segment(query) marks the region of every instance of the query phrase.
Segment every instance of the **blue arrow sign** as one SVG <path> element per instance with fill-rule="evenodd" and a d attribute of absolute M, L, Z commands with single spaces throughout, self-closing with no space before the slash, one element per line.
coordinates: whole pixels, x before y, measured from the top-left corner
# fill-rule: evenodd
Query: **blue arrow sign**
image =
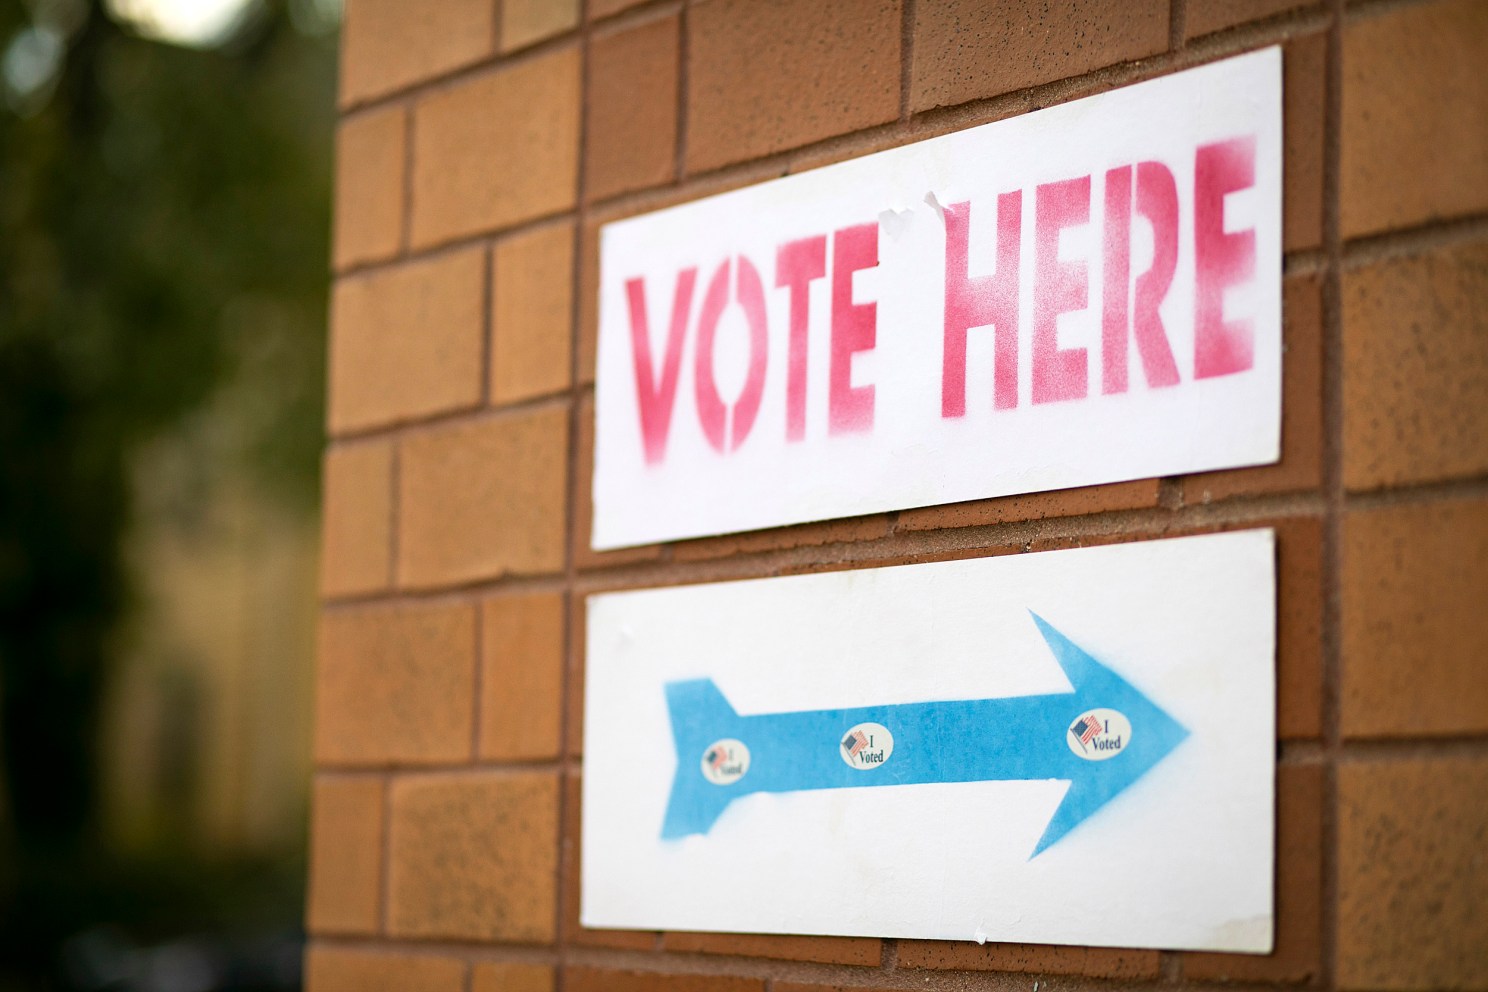
<path fill-rule="evenodd" d="M 732 801 L 752 793 L 954 782 L 1013 780 L 1066 780 L 1071 785 L 1029 858 L 1047 849 L 1146 773 L 1187 737 L 1189 732 L 1146 696 L 1034 613 L 1030 615 L 1072 685 L 1070 692 L 1009 698 L 909 703 L 841 709 L 739 716 L 711 679 L 671 682 L 665 688 L 679 764 L 661 831 L 665 840 L 706 833 Z M 853 756 L 855 729 L 874 724 L 892 744 L 877 751 L 882 763 L 864 767 Z M 1109 712 L 1121 728 L 1097 717 Z"/>

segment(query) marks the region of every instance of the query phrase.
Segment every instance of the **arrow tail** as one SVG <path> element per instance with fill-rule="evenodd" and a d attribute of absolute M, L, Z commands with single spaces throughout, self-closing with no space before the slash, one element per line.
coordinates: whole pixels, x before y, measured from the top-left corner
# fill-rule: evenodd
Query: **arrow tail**
<path fill-rule="evenodd" d="M 706 833 L 737 794 L 737 790 L 708 781 L 693 762 L 703 760 L 708 749 L 721 739 L 738 736 L 741 719 L 710 678 L 666 684 L 666 695 L 678 762 L 662 828 L 662 839 L 674 839 L 693 834 Z"/>

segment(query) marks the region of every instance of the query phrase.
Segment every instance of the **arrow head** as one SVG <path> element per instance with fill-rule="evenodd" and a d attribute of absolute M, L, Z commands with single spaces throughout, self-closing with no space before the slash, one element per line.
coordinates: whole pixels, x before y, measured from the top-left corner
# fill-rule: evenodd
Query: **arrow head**
<path fill-rule="evenodd" d="M 1029 613 L 1074 688 L 1075 708 L 1082 712 L 1098 707 L 1114 709 L 1126 716 L 1131 725 L 1130 739 L 1120 753 L 1108 761 L 1088 762 L 1077 759 L 1071 766 L 1071 785 L 1030 856 L 1030 860 L 1047 849 L 1125 790 L 1163 759 L 1187 737 L 1189 732 L 1162 708 L 1035 613 Z"/>

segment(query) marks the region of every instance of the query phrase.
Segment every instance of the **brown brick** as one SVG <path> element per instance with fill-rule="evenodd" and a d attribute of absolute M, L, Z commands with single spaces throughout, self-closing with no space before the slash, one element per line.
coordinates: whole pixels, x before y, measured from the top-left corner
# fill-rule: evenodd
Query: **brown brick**
<path fill-rule="evenodd" d="M 402 238 L 406 149 L 407 114 L 401 106 L 362 113 L 343 122 L 337 132 L 333 258 L 337 269 L 368 262 L 385 260 L 397 254 Z"/>
<path fill-rule="evenodd" d="M 1066 516 L 1073 516 L 1119 510 L 1148 508 L 1158 505 L 1159 479 L 1146 479 L 1127 482 L 1004 497 L 912 509 L 901 512 L 896 529 L 910 531 L 989 525 Z"/>
<path fill-rule="evenodd" d="M 1482 854 L 1488 842 L 1488 759 L 1467 756 L 1345 764 L 1339 770 L 1338 893 L 1335 978 L 1339 988 L 1354 990 L 1488 989 L 1484 952 L 1488 945 L 1488 913 L 1484 912 L 1483 892 L 1488 889 L 1488 859 Z"/>
<path fill-rule="evenodd" d="M 399 778 L 392 784 L 388 931 L 396 937 L 462 939 L 541 943 L 553 940 L 557 889 L 558 781 L 555 773 L 526 772 L 513 774 L 467 773 Z"/>
<path fill-rule="evenodd" d="M 1343 237 L 1353 237 L 1488 209 L 1488 127 L 1481 126 L 1488 113 L 1488 8 L 1481 0 L 1449 0 L 1387 9 L 1376 16 L 1357 17 L 1346 25 L 1343 44 L 1343 94 L 1340 210 Z"/>
<path fill-rule="evenodd" d="M 1321 928 L 1324 768 L 1316 766 L 1280 766 L 1277 776 L 1275 947 L 1270 955 L 1202 953 L 1184 955 L 1184 975 L 1186 979 L 1233 981 L 1311 983 L 1321 972 Z"/>
<path fill-rule="evenodd" d="M 898 944 L 898 965 L 903 968 L 1006 971 L 1035 974 L 1087 975 L 1097 977 L 1123 979 L 1151 978 L 1158 974 L 1159 954 L 1154 950 L 1096 948 L 1007 943 L 978 943 L 957 941 L 905 940 Z"/>
<path fill-rule="evenodd" d="M 568 457 L 568 413 L 565 407 L 553 406 L 445 426 L 411 436 L 403 443 L 399 475 L 399 582 L 408 587 L 427 587 L 516 574 L 555 572 L 563 567 L 565 534 L 564 519 L 566 465 Z"/>
<path fill-rule="evenodd" d="M 1184 24 L 1184 35 L 1187 40 L 1245 23 L 1257 21 L 1310 5 L 1309 0 L 1187 0 Z"/>
<path fill-rule="evenodd" d="M 587 640 L 587 599 L 580 599 L 577 607 L 570 612 L 569 623 L 569 652 L 564 702 L 566 718 L 564 742 L 565 757 L 576 758 L 583 754 L 583 726 L 585 711 L 586 646 Z"/>
<path fill-rule="evenodd" d="M 1326 85 L 1328 68 L 1327 35 L 1318 33 L 1290 40 L 1284 45 L 1283 68 L 1283 250 L 1288 252 L 1321 246 L 1323 235 L 1323 188 Z"/>
<path fill-rule="evenodd" d="M 655 949 L 659 935 L 654 932 L 584 928 L 579 921 L 582 870 L 581 861 L 582 788 L 580 775 L 574 774 L 565 777 L 564 788 L 565 795 L 563 831 L 565 914 L 562 943 L 624 950 L 649 951 Z"/>
<path fill-rule="evenodd" d="M 1343 732 L 1351 737 L 1488 732 L 1488 682 L 1482 667 L 1488 648 L 1488 501 L 1473 499 L 1349 512 L 1344 520 L 1342 558 L 1342 663 L 1341 718 Z"/>
<path fill-rule="evenodd" d="M 820 3 L 816 0 L 717 0 L 692 9 L 689 16 L 687 169 L 702 171 L 894 120 L 899 116 L 901 16 L 901 0 L 864 0 L 851 4 Z"/>
<path fill-rule="evenodd" d="M 585 396 L 579 405 L 577 419 L 577 454 L 576 473 L 578 477 L 574 489 L 575 536 L 574 563 L 580 569 L 608 567 L 659 558 L 662 551 L 658 544 L 596 552 L 591 547 L 593 508 L 592 503 L 592 482 L 594 451 L 594 405 L 592 396 Z"/>
<path fill-rule="evenodd" d="M 669 932 L 664 935 L 663 950 L 678 953 L 701 953 L 802 961 L 870 967 L 879 966 L 882 952 L 881 942 L 876 938 L 795 936 L 682 932 Z"/>
<path fill-rule="evenodd" d="M 1389 259 L 1344 273 L 1342 291 L 1344 379 L 1344 478 L 1349 489 L 1360 489 L 1478 475 L 1488 470 L 1488 331 L 1488 242 L 1445 249 L 1416 257 Z"/>
<path fill-rule="evenodd" d="M 764 979 L 753 978 L 691 974 L 664 974 L 636 971 L 626 971 L 588 967 L 568 967 L 564 972 L 566 992 L 765 992 Z"/>
<path fill-rule="evenodd" d="M 332 433 L 357 430 L 474 406 L 481 400 L 485 249 L 475 248 L 339 280 L 334 289 L 330 352 L 329 422 Z"/>
<path fill-rule="evenodd" d="M 320 656 L 316 705 L 316 756 L 320 762 L 340 764 L 438 763 L 469 759 L 472 740 L 475 645 L 475 607 L 465 604 L 410 604 L 335 610 L 323 615 L 320 631 Z"/>
<path fill-rule="evenodd" d="M 966 102 L 1083 74 L 1108 65 L 1154 55 L 1168 50 L 1169 9 L 1166 0 L 1139 0 L 1098 4 L 1006 3 L 999 0 L 947 0 L 916 5 L 910 105 L 916 111 Z"/>
<path fill-rule="evenodd" d="M 473 63 L 492 54 L 495 28 L 493 0 L 440 0 L 436 2 L 410 3 L 405 0 L 347 0 L 343 17 L 340 74 L 341 103 L 345 105 L 372 98 Z"/>
<path fill-rule="evenodd" d="M 1278 553 L 1277 582 L 1277 735 L 1284 740 L 1321 737 L 1323 688 L 1322 659 L 1323 603 L 1323 522 L 1316 518 L 1295 518 L 1264 522 L 1276 526 Z M 1250 522 L 1239 527 L 1257 526 Z"/>
<path fill-rule="evenodd" d="M 566 224 L 536 230 L 499 242 L 493 253 L 493 342 L 490 377 L 493 402 L 500 405 L 566 390 L 570 384 L 573 268 L 573 228 Z"/>
<path fill-rule="evenodd" d="M 561 749 L 560 733 L 564 655 L 564 604 L 560 593 L 494 597 L 484 602 L 482 628 L 483 661 L 480 756 L 492 760 L 533 760 L 558 757 Z"/>
<path fill-rule="evenodd" d="M 385 590 L 389 582 L 392 478 L 392 445 L 381 441 L 338 446 L 327 451 L 324 462 L 320 589 L 324 596 L 344 596 Z"/>
<path fill-rule="evenodd" d="M 593 200 L 670 181 L 675 173 L 678 99 L 679 21 L 674 15 L 597 38 L 591 42 L 587 88 L 589 112 L 585 154 L 586 195 Z"/>
<path fill-rule="evenodd" d="M 550 966 L 518 963 L 489 963 L 474 965 L 471 992 L 553 992 L 555 985 L 554 969 Z"/>
<path fill-rule="evenodd" d="M 638 5 L 647 0 L 588 0 L 588 15 L 590 19 L 597 19 L 610 16 Z"/>
<path fill-rule="evenodd" d="M 577 25 L 579 17 L 579 0 L 501 0 L 501 49 L 504 54 L 566 32 Z"/>
<path fill-rule="evenodd" d="M 307 899 L 307 925 L 313 933 L 375 934 L 380 922 L 381 869 L 384 785 L 380 778 L 320 778 L 314 783 Z"/>
<path fill-rule="evenodd" d="M 572 208 L 576 195 L 580 101 L 579 56 L 571 46 L 478 77 L 423 97 L 415 107 L 415 156 L 413 186 L 412 242 L 418 247 L 508 226 Z"/>
<path fill-rule="evenodd" d="M 1290 277 L 1283 283 L 1283 378 L 1281 458 L 1276 464 L 1245 469 L 1201 473 L 1184 479 L 1184 502 L 1195 503 L 1263 493 L 1318 489 L 1321 485 L 1323 436 L 1322 396 L 1322 323 L 1321 282 L 1317 276 Z"/>
<path fill-rule="evenodd" d="M 456 959 L 431 955 L 416 955 L 312 945 L 307 952 L 305 983 L 306 992 L 463 992 L 466 969 L 465 962 Z"/>

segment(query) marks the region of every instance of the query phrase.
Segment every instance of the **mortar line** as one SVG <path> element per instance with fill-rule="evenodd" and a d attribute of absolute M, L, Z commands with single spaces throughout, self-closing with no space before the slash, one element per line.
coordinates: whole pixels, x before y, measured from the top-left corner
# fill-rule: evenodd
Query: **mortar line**
<path fill-rule="evenodd" d="M 688 104 L 690 97 L 690 74 L 689 70 L 690 48 L 690 21 L 691 5 L 690 0 L 684 0 L 678 12 L 678 46 L 677 53 L 676 134 L 673 169 L 673 185 L 681 184 L 686 176 L 686 157 L 689 135 Z"/>
<path fill-rule="evenodd" d="M 1171 0 L 1170 7 L 1169 42 L 1169 51 L 1174 52 L 1184 47 L 1186 30 L 1186 0 Z"/>
<path fill-rule="evenodd" d="M 472 717 L 470 740 L 470 764 L 473 768 L 480 763 L 483 709 L 483 693 L 485 673 L 484 657 L 485 649 L 484 610 L 478 598 L 471 605 L 473 616 L 473 684 Z"/>
<path fill-rule="evenodd" d="M 389 422 L 338 430 L 331 439 L 332 443 L 383 438 L 403 439 L 461 423 L 478 423 L 550 409 L 555 409 L 570 401 L 570 391 L 556 391 L 492 407 L 476 402 L 430 413 L 405 417 Z"/>
<path fill-rule="evenodd" d="M 1436 219 L 1419 225 L 1361 236 L 1342 242 L 1342 269 L 1349 271 L 1381 262 L 1418 256 L 1429 252 L 1478 242 L 1488 238 L 1488 213 L 1477 213 L 1450 218 Z"/>
<path fill-rule="evenodd" d="M 1324 490 L 1327 508 L 1324 522 L 1322 702 L 1324 791 L 1320 874 L 1322 887 L 1319 924 L 1319 978 L 1324 989 L 1336 989 L 1339 807 L 1338 766 L 1340 750 L 1342 579 L 1342 529 L 1346 499 L 1342 445 L 1344 428 L 1341 281 L 1344 247 L 1341 232 L 1341 154 L 1344 0 L 1329 0 L 1324 127 L 1324 251 L 1327 261 L 1323 271 L 1323 326 Z"/>
<path fill-rule="evenodd" d="M 563 586 L 558 751 L 560 768 L 558 777 L 556 887 L 554 929 L 556 957 L 553 992 L 565 992 L 572 934 L 568 930 L 570 892 L 569 875 L 577 870 L 579 826 L 575 821 L 578 811 L 570 809 L 569 767 L 574 684 L 576 603 L 574 587 L 577 574 L 575 545 L 579 532 L 577 489 L 579 477 L 579 414 L 583 393 L 580 374 L 584 241 L 588 218 L 588 202 L 585 193 L 588 184 L 587 155 L 590 127 L 591 53 L 593 26 L 586 4 L 578 42 L 580 65 L 579 147 L 576 170 L 576 208 L 573 223 L 573 249 L 570 260 L 569 355 L 569 386 L 568 395 Z"/>
<path fill-rule="evenodd" d="M 398 246 L 394 259 L 382 264 L 392 264 L 408 257 L 411 251 L 414 202 L 414 187 L 416 127 L 415 101 L 412 97 L 400 100 L 404 115 L 404 138 L 403 173 L 401 187 L 402 197 Z M 337 277 L 344 277 L 347 273 L 342 271 Z"/>
<path fill-rule="evenodd" d="M 911 105 L 913 76 L 914 37 L 917 12 L 917 0 L 902 0 L 900 52 L 900 112 L 899 119 L 901 123 L 908 122 L 912 115 Z"/>
<path fill-rule="evenodd" d="M 402 442 L 400 437 L 393 437 L 391 443 L 389 478 L 389 517 L 388 558 L 385 591 L 377 595 L 381 598 L 396 596 L 398 592 L 398 561 L 401 550 L 401 460 Z M 334 601 L 322 600 L 322 612 Z"/>
<path fill-rule="evenodd" d="M 389 928 L 391 893 L 391 828 L 393 816 L 392 789 L 392 776 L 384 773 L 381 777 L 381 806 L 382 818 L 380 835 L 381 854 L 380 865 L 378 921 L 377 934 L 385 939 L 391 936 Z"/>

